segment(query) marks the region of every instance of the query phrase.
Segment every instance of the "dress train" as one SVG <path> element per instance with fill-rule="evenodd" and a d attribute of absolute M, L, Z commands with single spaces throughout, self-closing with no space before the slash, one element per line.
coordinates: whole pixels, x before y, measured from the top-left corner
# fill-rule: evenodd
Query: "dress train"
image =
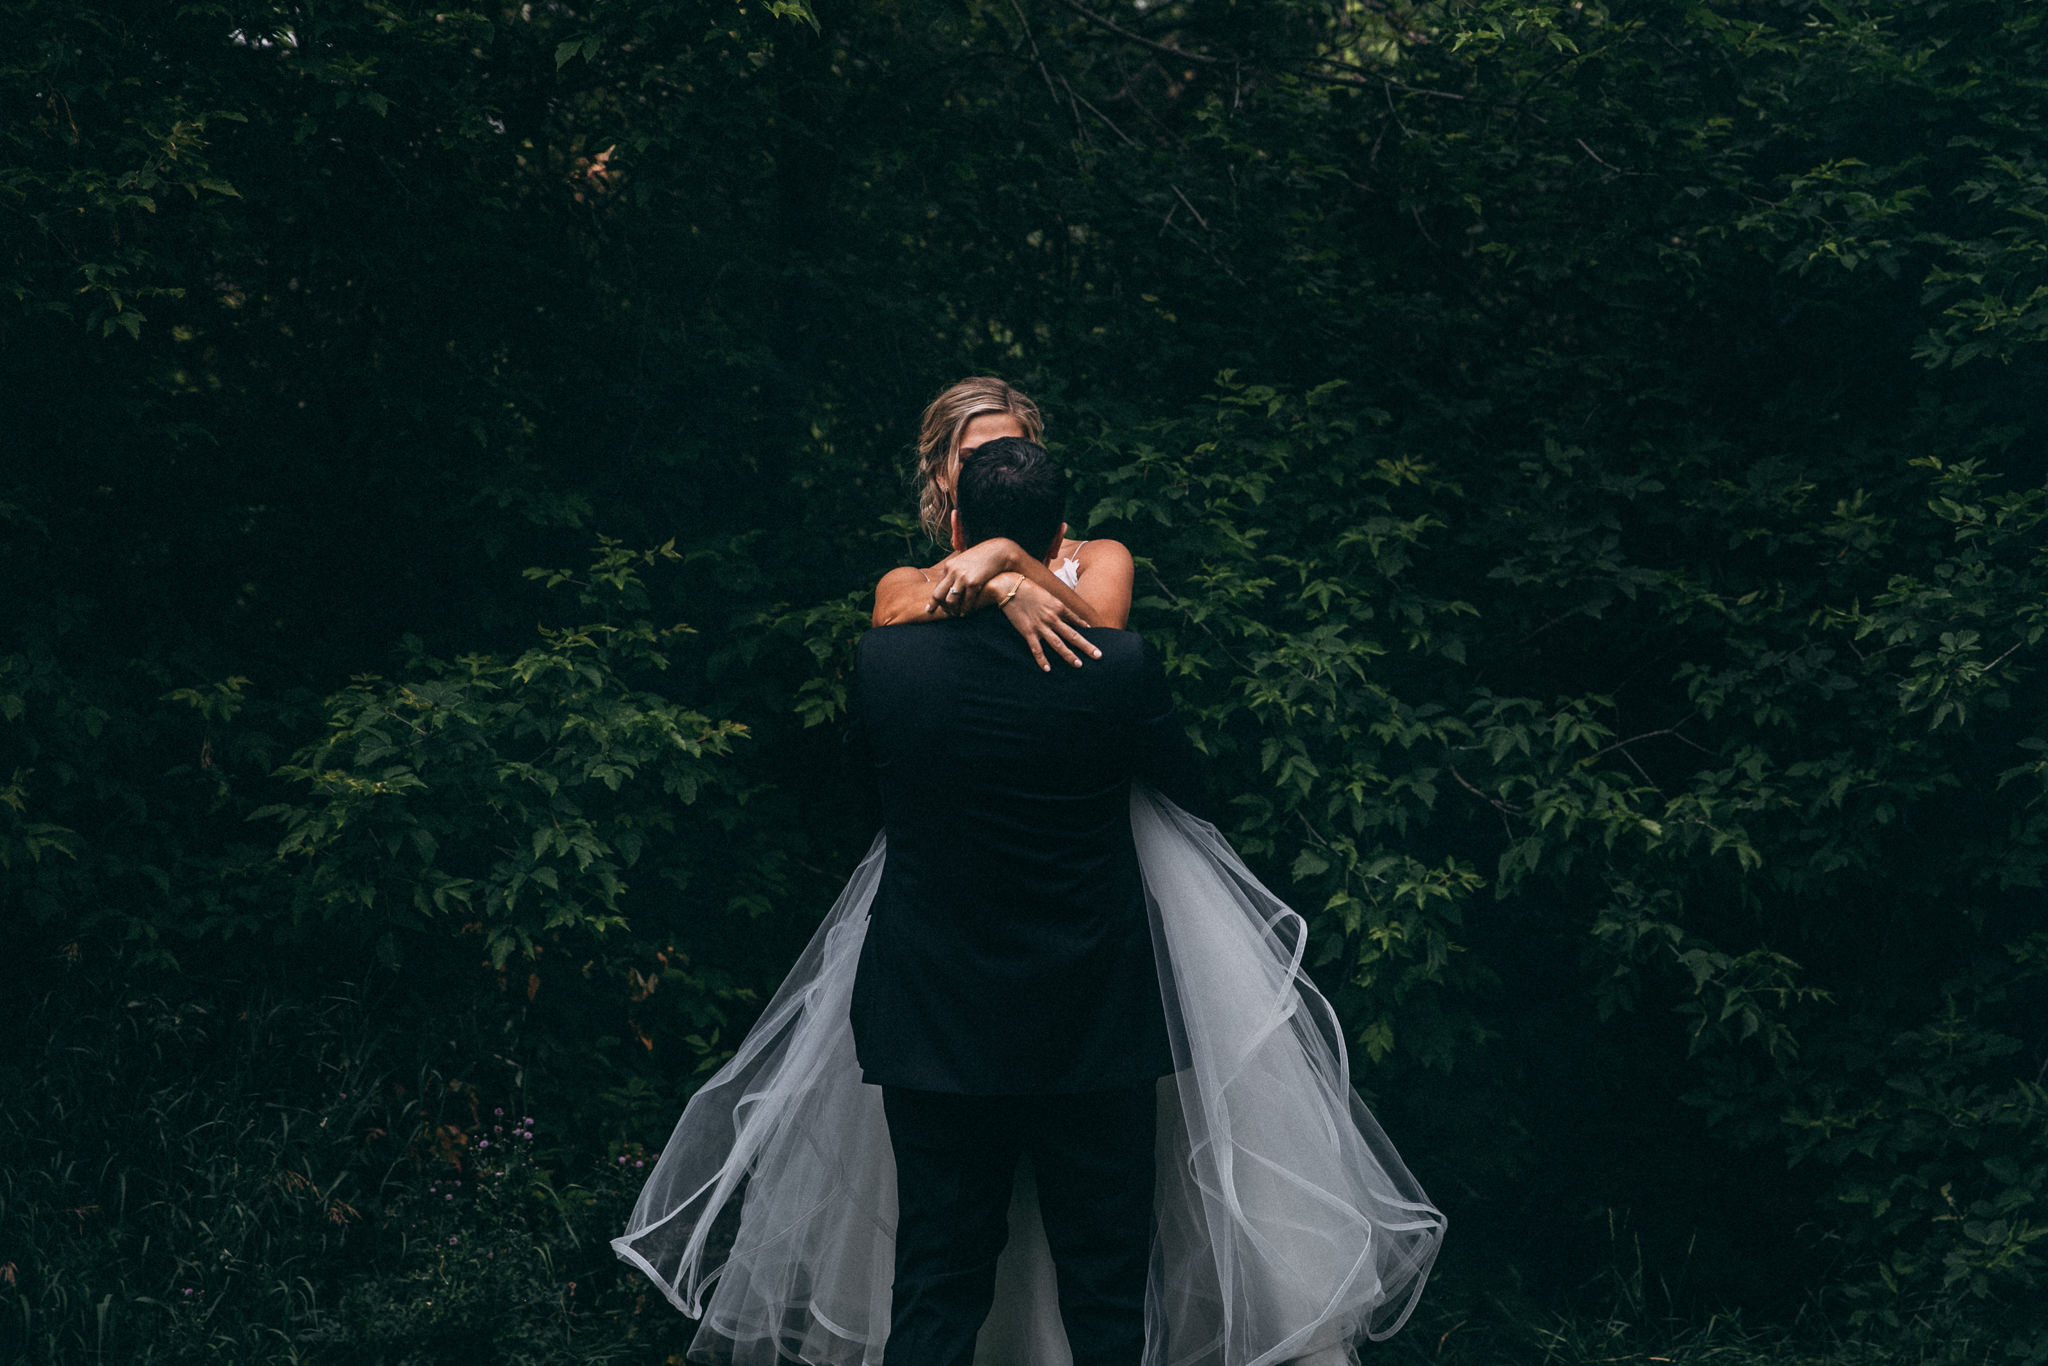
<path fill-rule="evenodd" d="M 1149 790 L 1134 787 L 1131 811 L 1177 1072 L 1159 1081 L 1158 1227 L 1148 1291 L 1145 1366 L 1270 1366 L 1285 1361 L 1352 1362 L 1358 1342 L 1392 1335 L 1413 1311 L 1446 1226 L 1349 1083 L 1345 1044 L 1332 1010 L 1301 969 L 1305 924 L 1246 869 L 1217 831 Z M 613 1249 L 699 1324 L 691 1359 L 737 1366 L 776 1366 L 778 1356 L 825 1366 L 881 1366 L 889 1324 L 896 1178 L 879 1089 L 861 1081 L 848 1019 L 852 984 L 885 852 L 879 837 L 736 1055 L 689 1102 Z M 1071 1366 L 1053 1292 L 1053 1271 L 1028 1170 L 1020 1171 L 992 1311 L 977 1343 L 976 1366 Z"/>

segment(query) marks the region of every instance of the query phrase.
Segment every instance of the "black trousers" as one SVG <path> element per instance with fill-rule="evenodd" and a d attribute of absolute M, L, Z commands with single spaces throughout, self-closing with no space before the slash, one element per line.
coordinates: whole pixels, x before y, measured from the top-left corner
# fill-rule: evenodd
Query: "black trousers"
<path fill-rule="evenodd" d="M 1007 1215 L 1018 1157 L 1029 1156 L 1035 1169 L 1041 1212 L 1055 1267 L 1060 1311 L 1076 1366 L 1139 1366 L 1144 1346 L 1144 1298 L 1153 1232 L 1155 1087 L 1059 1095 L 976 1097 L 883 1087 L 885 1110 L 897 1166 L 898 1219 L 891 1327 L 885 1353 L 888 1366 L 969 1366 L 979 1330 L 991 1307 L 996 1261 L 1007 1239 Z"/>

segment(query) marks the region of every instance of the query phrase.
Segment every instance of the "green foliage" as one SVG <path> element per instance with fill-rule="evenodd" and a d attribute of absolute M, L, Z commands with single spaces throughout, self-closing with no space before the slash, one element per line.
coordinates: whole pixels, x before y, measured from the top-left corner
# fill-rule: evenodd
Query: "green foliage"
<path fill-rule="evenodd" d="M 41 1050 L 8 1061 L 5 1357 L 449 1359 L 478 1340 L 509 1359 L 591 1360 L 667 1349 L 684 1329 L 603 1260 L 632 1168 L 789 960 L 873 830 L 835 740 L 869 584 L 919 545 L 901 465 L 919 405 L 961 373 L 1001 372 L 1041 400 L 1089 534 L 1122 537 L 1141 562 L 1135 620 L 1165 656 L 1239 849 L 1311 919 L 1313 968 L 1340 1009 L 1359 1081 L 1457 1225 L 1436 1319 L 1395 1347 L 1474 1359 L 2039 1360 L 2048 747 L 2038 656 L 2048 618 L 2042 449 L 2044 15 L 2025 0 L 1163 5 L 605 0 L 582 6 L 10 4 L 0 72 L 0 308 L 0 602 L 0 898 Z M 486 1113 L 516 1100 L 543 1137 L 480 1188 Z M 1615 1281 L 1612 1219 L 1635 1229 L 1614 1309 L 1582 1289 Z M 590 571 L 520 574 L 599 542 Z M 1802 1314 L 1815 1342 L 1760 1335 Z"/>
<path fill-rule="evenodd" d="M 402 954 L 400 937 L 476 934 L 487 966 L 503 973 L 512 957 L 531 961 L 544 945 L 579 955 L 595 950 L 606 932 L 623 928 L 624 876 L 652 842 L 672 842 L 680 816 L 719 775 L 717 762 L 745 732 L 631 685 L 668 665 L 664 644 L 686 629 L 635 619 L 542 630 L 542 645 L 510 658 L 474 654 L 451 662 L 418 657 L 408 661 L 408 682 L 363 678 L 327 702 L 327 733 L 276 770 L 279 776 L 310 789 L 305 800 L 256 810 L 285 824 L 279 855 L 309 863 L 294 880 L 297 918 L 346 922 L 356 933 L 377 938 L 379 957 L 394 967 Z M 576 582 L 585 608 L 642 611 L 648 606 L 636 565 L 677 558 L 671 544 L 636 556 L 608 542 L 583 580 L 566 571 L 528 571 L 550 587 Z"/>
<path fill-rule="evenodd" d="M 1385 450 L 1385 412 L 1345 410 L 1340 387 L 1326 386 L 1294 400 L 1262 386 L 1232 386 L 1211 415 L 1104 438 L 1087 457 L 1103 471 L 1083 484 L 1097 498 L 1088 522 L 1121 530 L 1143 557 L 1138 603 L 1233 812 L 1229 831 L 1241 852 L 1289 867 L 1318 943 L 1312 960 L 1341 974 L 1359 1002 L 1375 1003 L 1357 1033 L 1375 1062 L 1395 1048 L 1394 1016 L 1413 992 L 1439 987 L 1449 978 L 1466 902 L 1483 880 L 1460 858 L 1418 859 L 1406 849 L 1457 772 L 1443 757 L 1447 746 L 1480 736 L 1438 700 L 1405 701 L 1387 684 L 1384 658 L 1397 651 L 1439 671 L 1462 660 L 1472 605 L 1431 591 L 1416 564 L 1445 526 L 1440 509 L 1460 493 L 1426 466 Z M 1400 1044 L 1420 1060 L 1447 1066 L 1461 1036 L 1476 1037 L 1477 1025 L 1432 1008 L 1427 1032 Z M 1486 742 L 1513 744 L 1505 731 Z"/>

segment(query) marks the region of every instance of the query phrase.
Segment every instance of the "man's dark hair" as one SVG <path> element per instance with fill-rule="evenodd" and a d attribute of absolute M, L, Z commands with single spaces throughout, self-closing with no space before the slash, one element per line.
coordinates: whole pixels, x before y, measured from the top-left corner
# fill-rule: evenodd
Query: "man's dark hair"
<path fill-rule="evenodd" d="M 970 545 L 996 537 L 1008 537 L 1030 555 L 1041 555 L 1049 549 L 1063 522 L 1065 473 L 1040 444 L 1020 437 L 999 437 L 983 444 L 962 455 L 954 495 L 964 540 Z"/>

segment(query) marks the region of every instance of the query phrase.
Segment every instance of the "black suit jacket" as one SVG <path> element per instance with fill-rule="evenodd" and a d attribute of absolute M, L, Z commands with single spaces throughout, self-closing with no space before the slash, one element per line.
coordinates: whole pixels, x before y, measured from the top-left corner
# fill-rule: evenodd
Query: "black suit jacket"
<path fill-rule="evenodd" d="M 987 610 L 962 620 L 872 629 L 858 644 L 855 704 L 859 735 L 879 788 L 888 849 L 853 992 L 851 1026 L 866 1081 L 959 1095 L 1067 1093 L 1142 1084 L 1172 1070 L 1149 926 L 1130 824 L 1129 783 L 1140 778 L 1192 810 L 1202 810 L 1201 775 L 1156 660 L 1138 635 L 1104 628 L 1086 632 L 1104 657 L 1042 672 L 1002 613 Z"/>

